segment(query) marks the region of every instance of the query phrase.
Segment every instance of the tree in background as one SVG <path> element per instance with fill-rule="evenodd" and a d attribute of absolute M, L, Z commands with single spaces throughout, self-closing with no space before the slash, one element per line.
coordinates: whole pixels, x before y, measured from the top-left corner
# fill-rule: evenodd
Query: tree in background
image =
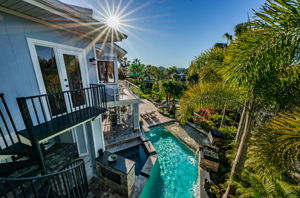
<path fill-rule="evenodd" d="M 228 33 L 226 33 L 222 36 L 226 39 L 227 43 L 227 47 L 233 39 L 233 36 Z"/>
<path fill-rule="evenodd" d="M 126 73 L 123 67 L 119 67 L 118 70 L 118 75 L 120 80 L 125 80 L 126 78 Z"/>
<path fill-rule="evenodd" d="M 121 69 L 122 67 L 122 71 L 126 76 L 129 70 L 130 62 L 127 57 L 124 57 L 119 60 L 121 68 L 120 66 Z"/>
<path fill-rule="evenodd" d="M 225 55 L 225 51 L 224 48 L 218 47 L 214 47 L 210 49 L 203 52 L 197 57 L 194 59 L 189 67 L 187 72 L 189 81 L 195 84 L 202 82 L 218 82 L 222 81 L 222 77 L 219 73 L 220 69 L 222 69 Z"/>
<path fill-rule="evenodd" d="M 143 63 L 142 65 L 139 59 L 134 59 L 130 65 L 129 68 L 130 73 L 133 78 L 138 78 L 144 71 L 145 66 Z"/>
<path fill-rule="evenodd" d="M 185 90 L 186 90 L 186 85 L 183 83 L 172 80 L 162 81 L 162 89 L 166 97 L 167 106 L 170 108 L 170 101 L 174 102 L 173 103 L 173 106 L 175 106 L 175 102 L 176 98 L 180 98 Z"/>

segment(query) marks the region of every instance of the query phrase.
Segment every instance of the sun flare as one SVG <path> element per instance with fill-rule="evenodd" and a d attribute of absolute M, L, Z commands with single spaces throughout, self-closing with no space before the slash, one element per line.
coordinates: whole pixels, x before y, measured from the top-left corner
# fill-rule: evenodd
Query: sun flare
<path fill-rule="evenodd" d="M 107 25 L 112 28 L 114 29 L 118 29 L 120 25 L 120 18 L 116 16 L 108 16 L 106 20 Z"/>

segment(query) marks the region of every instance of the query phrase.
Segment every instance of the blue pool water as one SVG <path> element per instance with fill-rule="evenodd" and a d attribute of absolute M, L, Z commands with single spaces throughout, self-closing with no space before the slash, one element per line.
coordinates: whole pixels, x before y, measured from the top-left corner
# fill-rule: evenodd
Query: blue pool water
<path fill-rule="evenodd" d="M 142 144 L 117 152 L 116 154 L 120 155 L 124 157 L 134 161 L 135 163 L 135 174 L 138 175 L 139 175 L 145 163 L 146 162 L 149 155 L 148 153 Z"/>
<path fill-rule="evenodd" d="M 150 130 L 150 132 L 146 134 L 149 139 L 152 143 L 155 148 L 158 155 L 158 160 L 152 170 L 151 175 L 144 188 L 140 198 L 189 198 L 198 197 L 197 192 L 199 192 L 197 183 L 198 175 L 198 158 L 181 142 L 167 130 L 162 127 L 157 127 Z"/>

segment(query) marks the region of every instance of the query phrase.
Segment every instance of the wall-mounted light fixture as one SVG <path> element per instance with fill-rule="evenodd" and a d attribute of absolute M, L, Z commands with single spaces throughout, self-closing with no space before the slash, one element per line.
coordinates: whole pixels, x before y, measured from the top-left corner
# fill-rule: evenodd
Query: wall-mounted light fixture
<path fill-rule="evenodd" d="M 89 62 L 93 65 L 97 65 L 97 62 L 95 58 L 93 57 L 94 58 L 89 58 Z"/>

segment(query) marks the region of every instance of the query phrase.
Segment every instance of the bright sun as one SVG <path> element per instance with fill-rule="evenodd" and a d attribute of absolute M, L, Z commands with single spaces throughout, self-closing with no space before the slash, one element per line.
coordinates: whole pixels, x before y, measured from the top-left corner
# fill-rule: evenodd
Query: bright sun
<path fill-rule="evenodd" d="M 119 17 L 115 16 L 109 16 L 108 18 L 107 16 L 106 22 L 108 26 L 114 29 L 118 29 L 120 25 L 120 21 Z"/>

